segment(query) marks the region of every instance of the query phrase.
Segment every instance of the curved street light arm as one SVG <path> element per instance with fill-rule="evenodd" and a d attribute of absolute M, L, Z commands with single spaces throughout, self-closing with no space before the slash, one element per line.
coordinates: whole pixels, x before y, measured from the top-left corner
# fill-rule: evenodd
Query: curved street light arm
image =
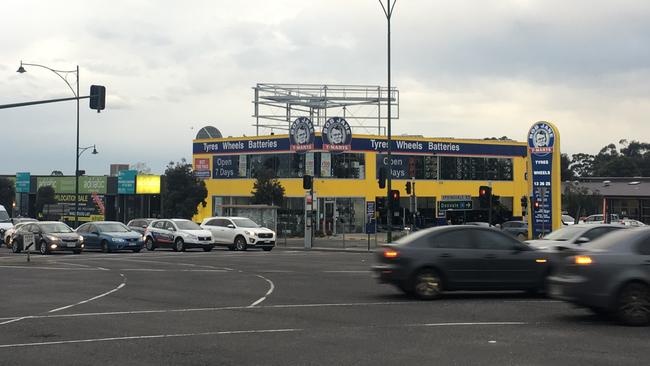
<path fill-rule="evenodd" d="M 23 65 L 30 66 L 34 66 L 44 68 L 51 71 L 61 78 L 68 86 L 72 92 L 75 97 L 79 97 L 73 87 L 67 79 L 67 75 L 70 74 L 75 74 L 75 76 L 78 80 L 78 71 L 76 70 L 69 71 L 65 70 L 56 70 L 51 68 L 44 65 L 37 64 L 31 63 L 25 63 L 21 61 L 21 68 Z M 61 74 L 65 74 L 65 78 L 63 75 Z"/>

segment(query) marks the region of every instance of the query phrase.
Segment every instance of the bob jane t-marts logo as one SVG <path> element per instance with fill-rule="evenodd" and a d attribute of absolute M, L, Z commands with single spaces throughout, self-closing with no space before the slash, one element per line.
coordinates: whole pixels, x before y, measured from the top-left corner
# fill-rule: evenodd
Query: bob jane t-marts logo
<path fill-rule="evenodd" d="M 554 145 L 555 139 L 555 133 L 552 127 L 548 123 L 544 122 L 538 122 L 533 125 L 529 132 L 528 137 L 528 142 L 529 148 L 532 154 L 539 155 L 545 155 L 553 152 Z"/>
<path fill-rule="evenodd" d="M 314 149 L 314 130 L 312 122 L 309 118 L 305 117 L 298 117 L 292 124 L 289 131 L 290 145 L 290 151 L 306 151 Z"/>
<path fill-rule="evenodd" d="M 333 151 L 344 151 L 351 150 L 351 143 L 352 135 L 350 126 L 344 118 L 338 117 L 334 117 L 327 120 L 322 129 L 323 149 Z"/>

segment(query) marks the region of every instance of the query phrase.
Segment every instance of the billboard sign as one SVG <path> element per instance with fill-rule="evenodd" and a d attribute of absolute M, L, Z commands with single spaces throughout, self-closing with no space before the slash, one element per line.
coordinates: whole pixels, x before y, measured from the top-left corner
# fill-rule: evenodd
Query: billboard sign
<path fill-rule="evenodd" d="M 201 179 L 206 179 L 211 178 L 210 159 L 208 158 L 195 158 L 194 161 L 194 176 Z"/>
<path fill-rule="evenodd" d="M 312 122 L 308 117 L 298 117 L 292 124 L 289 131 L 290 146 L 290 150 L 299 152 L 313 150 L 315 138 L 314 129 Z"/>
<path fill-rule="evenodd" d="M 31 176 L 29 172 L 18 172 L 17 174 L 16 172 L 15 189 L 16 193 L 29 193 L 30 191 L 30 186 Z"/>
<path fill-rule="evenodd" d="M 122 170 L 118 172 L 118 194 L 135 194 L 136 177 L 138 172 L 137 170 Z"/>
<path fill-rule="evenodd" d="M 348 123 L 344 118 L 338 117 L 332 117 L 327 120 L 322 129 L 322 146 L 324 150 L 335 151 L 344 151 L 351 150 L 352 134 L 351 129 Z"/>

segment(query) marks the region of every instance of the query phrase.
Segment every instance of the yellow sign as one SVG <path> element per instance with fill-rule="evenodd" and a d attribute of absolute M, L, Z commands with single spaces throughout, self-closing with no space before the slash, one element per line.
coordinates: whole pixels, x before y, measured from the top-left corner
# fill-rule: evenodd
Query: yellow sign
<path fill-rule="evenodd" d="M 160 194 L 160 176 L 150 175 L 138 175 L 136 178 L 136 194 Z"/>

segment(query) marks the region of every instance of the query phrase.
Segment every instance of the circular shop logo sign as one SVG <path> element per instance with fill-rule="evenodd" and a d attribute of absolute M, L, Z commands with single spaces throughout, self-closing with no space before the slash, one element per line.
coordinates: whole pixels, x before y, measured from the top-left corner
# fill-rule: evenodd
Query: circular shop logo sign
<path fill-rule="evenodd" d="M 352 135 L 350 126 L 344 118 L 338 117 L 334 117 L 327 120 L 323 127 L 322 133 L 323 141 L 323 149 L 335 151 L 343 151 L 351 149 L 351 143 Z"/>
<path fill-rule="evenodd" d="M 291 148 L 292 151 L 303 151 L 312 150 L 314 147 L 314 130 L 313 125 L 310 119 L 306 117 L 298 117 L 292 124 L 289 131 L 289 135 Z"/>
<path fill-rule="evenodd" d="M 528 136 L 528 145 L 530 149 L 532 154 L 539 155 L 545 155 L 553 152 L 554 143 L 555 135 L 554 129 L 548 123 L 544 122 L 538 122 L 531 127 Z"/>

